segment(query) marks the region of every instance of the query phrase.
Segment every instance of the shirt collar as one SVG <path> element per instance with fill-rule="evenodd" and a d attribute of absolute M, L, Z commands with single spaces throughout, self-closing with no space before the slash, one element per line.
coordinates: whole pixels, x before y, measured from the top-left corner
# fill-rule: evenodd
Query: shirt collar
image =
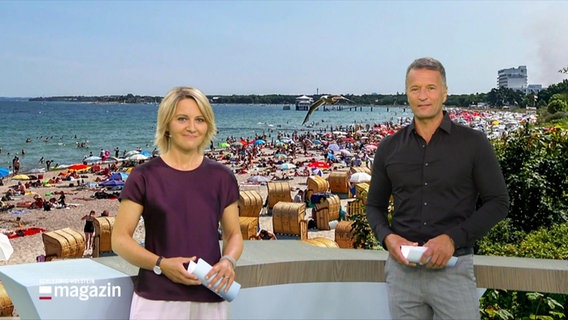
<path fill-rule="evenodd" d="M 448 113 L 444 109 L 443 114 L 443 119 L 439 127 L 442 130 L 449 134 L 451 133 L 452 121 Z M 407 133 L 409 135 L 416 132 L 414 118 L 412 122 L 409 126 L 409 129 Z"/>

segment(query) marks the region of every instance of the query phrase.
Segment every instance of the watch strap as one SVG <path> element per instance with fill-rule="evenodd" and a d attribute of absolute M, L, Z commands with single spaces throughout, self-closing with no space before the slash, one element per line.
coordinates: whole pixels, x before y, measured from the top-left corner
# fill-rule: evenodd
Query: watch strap
<path fill-rule="evenodd" d="M 163 258 L 163 256 L 159 256 L 155 264 L 155 266 L 160 267 L 161 261 Z"/>

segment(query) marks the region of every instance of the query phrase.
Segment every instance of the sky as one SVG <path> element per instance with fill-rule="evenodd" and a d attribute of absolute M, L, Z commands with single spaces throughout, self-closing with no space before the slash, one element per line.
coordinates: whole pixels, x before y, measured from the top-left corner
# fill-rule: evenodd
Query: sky
<path fill-rule="evenodd" d="M 1 0 L 0 5 L 0 97 L 13 97 L 121 95 L 125 94 L 163 96 L 173 87 L 183 85 L 197 87 L 208 95 L 257 94 L 313 95 L 318 94 L 392 94 L 403 91 L 406 68 L 416 58 L 430 56 L 440 60 L 446 67 L 449 94 L 485 93 L 496 87 L 498 69 L 527 66 L 529 84 L 551 85 L 568 78 L 557 71 L 568 64 L 568 1 L 280 1 L 276 0 L 258 1 L 22 1 Z"/>

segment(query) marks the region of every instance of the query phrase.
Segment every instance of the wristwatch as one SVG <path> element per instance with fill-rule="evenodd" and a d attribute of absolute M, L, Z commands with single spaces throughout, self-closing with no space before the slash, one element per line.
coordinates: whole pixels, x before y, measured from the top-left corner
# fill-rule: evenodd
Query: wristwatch
<path fill-rule="evenodd" d="M 162 273 L 162 271 L 160 267 L 161 260 L 164 258 L 161 256 L 160 255 L 156 262 L 155 266 L 153 268 L 153 272 L 157 275 L 161 275 Z"/>

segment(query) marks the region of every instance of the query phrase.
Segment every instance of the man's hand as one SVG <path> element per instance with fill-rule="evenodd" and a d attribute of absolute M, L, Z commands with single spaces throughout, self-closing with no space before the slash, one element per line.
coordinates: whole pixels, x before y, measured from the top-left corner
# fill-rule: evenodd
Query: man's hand
<path fill-rule="evenodd" d="M 454 252 L 455 248 L 454 242 L 449 236 L 445 234 L 440 235 L 431 239 L 423 245 L 428 248 L 427 249 L 422 256 L 421 264 L 427 264 L 427 268 L 440 269 L 445 267 L 448 261 L 452 256 Z"/>
<path fill-rule="evenodd" d="M 411 242 L 404 238 L 398 235 L 394 234 L 389 234 L 384 238 L 384 242 L 389 252 L 391 257 L 397 262 L 401 264 L 411 266 L 415 266 L 415 264 L 408 261 L 403 255 L 401 251 L 401 245 L 416 246 L 419 244 L 415 242 Z"/>

